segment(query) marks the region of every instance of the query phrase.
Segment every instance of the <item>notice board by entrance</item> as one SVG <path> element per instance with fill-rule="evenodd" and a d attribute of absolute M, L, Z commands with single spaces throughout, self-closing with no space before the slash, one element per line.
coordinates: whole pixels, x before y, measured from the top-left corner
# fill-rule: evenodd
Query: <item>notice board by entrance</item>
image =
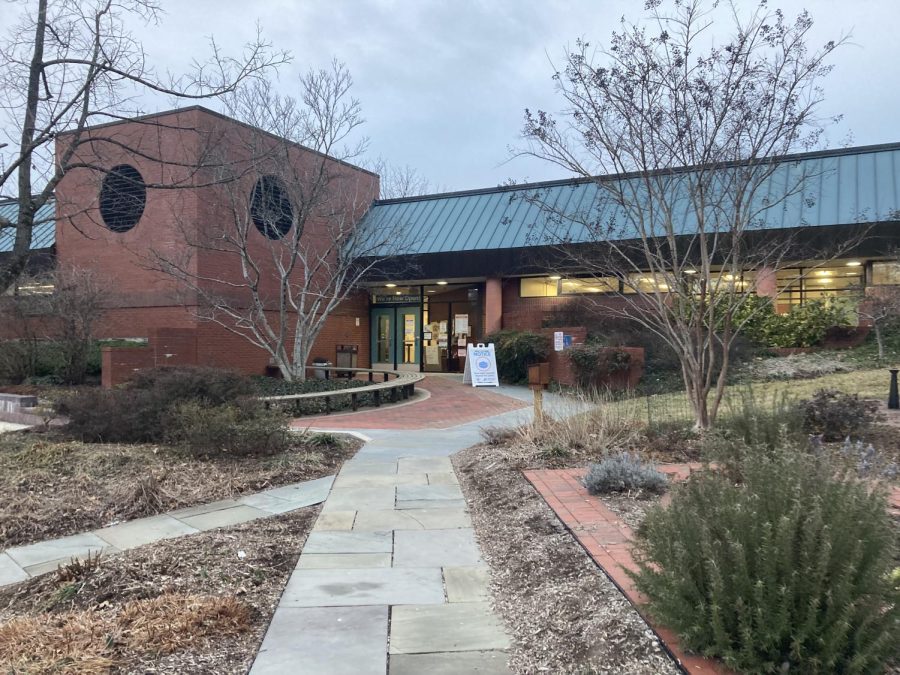
<path fill-rule="evenodd" d="M 480 343 L 476 345 L 469 344 L 467 348 L 467 355 L 464 372 L 463 383 L 471 383 L 473 387 L 486 386 L 499 386 L 499 382 L 495 351 L 493 342 L 487 345 Z"/>

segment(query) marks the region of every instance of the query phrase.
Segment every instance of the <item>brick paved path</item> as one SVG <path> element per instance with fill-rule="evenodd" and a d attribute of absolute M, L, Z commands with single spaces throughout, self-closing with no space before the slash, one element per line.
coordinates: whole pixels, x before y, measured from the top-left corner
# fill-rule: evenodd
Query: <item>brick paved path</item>
<path fill-rule="evenodd" d="M 471 387 L 454 378 L 443 376 L 428 376 L 416 387 L 430 392 L 430 398 L 414 403 L 365 409 L 354 413 L 299 418 L 292 423 L 295 428 L 366 429 L 442 429 L 465 424 L 484 418 L 501 414 L 528 407 L 528 402 L 498 393 L 492 389 Z"/>

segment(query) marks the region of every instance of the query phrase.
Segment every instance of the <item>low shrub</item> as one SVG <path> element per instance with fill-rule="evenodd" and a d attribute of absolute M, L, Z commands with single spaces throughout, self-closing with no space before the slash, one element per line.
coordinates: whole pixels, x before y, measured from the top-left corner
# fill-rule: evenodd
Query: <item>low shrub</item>
<path fill-rule="evenodd" d="M 839 450 L 839 456 L 850 464 L 851 468 L 862 478 L 883 478 L 894 481 L 900 474 L 900 466 L 880 452 L 870 443 L 866 443 L 860 440 L 853 441 L 847 437 Z M 814 447 L 821 449 L 821 445 L 817 442 Z"/>
<path fill-rule="evenodd" d="M 278 412 L 266 410 L 262 404 L 251 400 L 212 406 L 206 405 L 194 399 L 175 405 L 170 412 L 170 418 L 166 425 L 165 440 L 184 449 L 190 453 L 199 455 L 228 454 L 239 456 L 275 454 L 287 450 L 294 440 L 285 417 Z"/>
<path fill-rule="evenodd" d="M 495 352 L 499 376 L 502 380 L 513 383 L 527 382 L 528 365 L 548 360 L 550 351 L 550 345 L 549 338 L 544 335 L 527 331 L 507 330 L 501 330 L 485 337 L 484 344 L 493 343 L 495 347 Z"/>
<path fill-rule="evenodd" d="M 165 439 L 171 419 L 171 411 L 182 402 L 196 401 L 212 407 L 234 402 L 251 394 L 253 390 L 249 380 L 238 374 L 221 369 L 178 367 L 140 371 L 133 380 L 118 388 L 107 390 L 86 390 L 61 397 L 56 403 L 56 411 L 69 419 L 65 430 L 75 438 L 90 442 L 160 442 Z"/>
<path fill-rule="evenodd" d="M 765 319 L 748 327 L 747 336 L 768 347 L 777 348 L 799 348 L 812 347 L 822 344 L 830 330 L 849 326 L 848 309 L 842 304 L 825 300 L 816 300 L 791 307 L 790 311 L 784 314 L 769 313 Z"/>
<path fill-rule="evenodd" d="M 897 656 L 900 643 L 900 594 L 890 581 L 895 543 L 884 491 L 837 471 L 834 465 L 807 454 L 780 452 L 749 456 L 741 467 L 742 483 L 714 471 L 697 472 L 675 489 L 669 507 L 651 509 L 637 533 L 635 553 L 639 571 L 634 575 L 637 589 L 647 597 L 652 614 L 677 633 L 686 649 L 722 659 L 728 667 L 741 672 L 881 672 L 888 661 Z"/>
<path fill-rule="evenodd" d="M 610 347 L 594 342 L 589 342 L 582 344 L 574 345 L 567 351 L 568 357 L 573 367 L 578 385 L 583 389 L 597 388 L 606 384 L 611 375 L 628 369 L 632 362 L 631 354 L 621 349 Z"/>
<path fill-rule="evenodd" d="M 583 483 L 590 494 L 594 495 L 614 492 L 643 491 L 660 494 L 665 491 L 668 483 L 666 476 L 653 467 L 643 462 L 638 455 L 627 452 L 621 452 L 605 458 L 598 462 L 590 465 L 586 474 L 583 479 Z"/>
<path fill-rule="evenodd" d="M 807 433 L 821 436 L 826 441 L 839 441 L 865 430 L 877 419 L 878 402 L 862 399 L 856 394 L 847 394 L 835 389 L 823 389 L 816 392 L 811 399 L 798 402 L 798 409 L 802 415 L 804 428 Z"/>

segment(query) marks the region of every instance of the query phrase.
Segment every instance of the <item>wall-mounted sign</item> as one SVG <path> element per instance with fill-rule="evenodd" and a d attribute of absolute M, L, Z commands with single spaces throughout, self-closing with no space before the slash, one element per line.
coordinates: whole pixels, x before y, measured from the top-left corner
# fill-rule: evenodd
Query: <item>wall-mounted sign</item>
<path fill-rule="evenodd" d="M 403 294 L 399 295 L 393 294 L 375 294 L 372 301 L 376 304 L 419 304 L 421 299 L 418 294 Z"/>
<path fill-rule="evenodd" d="M 564 347 L 564 333 L 561 331 L 555 331 L 553 335 L 554 335 L 554 351 L 558 352 L 563 351 Z"/>
<path fill-rule="evenodd" d="M 498 371 L 493 343 L 486 345 L 480 343 L 476 345 L 469 344 L 467 348 L 467 356 L 465 365 L 463 383 L 471 383 L 473 387 L 486 386 L 499 386 Z"/>

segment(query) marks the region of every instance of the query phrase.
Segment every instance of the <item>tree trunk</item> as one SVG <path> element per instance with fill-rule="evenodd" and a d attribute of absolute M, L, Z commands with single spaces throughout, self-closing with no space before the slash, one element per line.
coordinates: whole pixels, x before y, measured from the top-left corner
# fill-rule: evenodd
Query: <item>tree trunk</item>
<path fill-rule="evenodd" d="M 878 360 L 883 362 L 884 358 L 884 346 L 883 337 L 880 325 L 877 321 L 874 321 L 873 324 L 878 353 Z"/>

